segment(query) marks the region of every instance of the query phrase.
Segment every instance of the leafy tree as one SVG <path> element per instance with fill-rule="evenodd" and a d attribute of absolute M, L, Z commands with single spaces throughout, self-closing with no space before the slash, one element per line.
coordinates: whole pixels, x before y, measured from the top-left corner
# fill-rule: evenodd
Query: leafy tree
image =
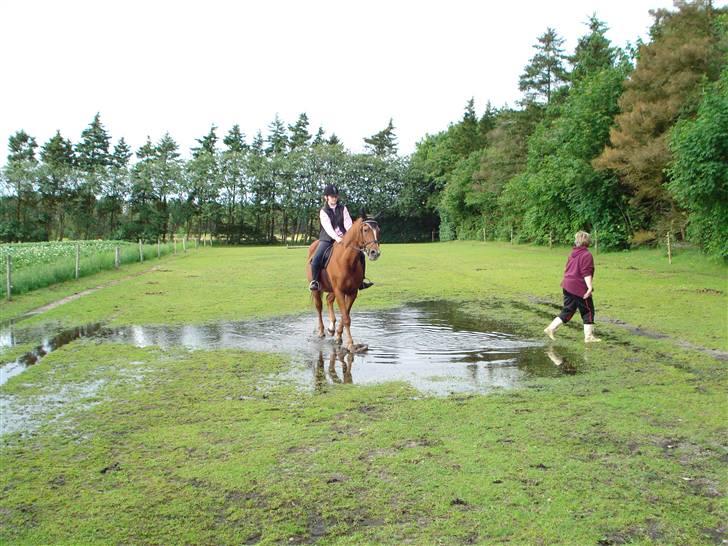
<path fill-rule="evenodd" d="M 692 2 L 679 2 L 677 11 L 660 10 L 653 12 L 655 23 L 651 30 L 652 42 L 640 47 L 636 68 L 625 85 L 625 90 L 619 102 L 620 110 L 610 134 L 610 143 L 593 163 L 600 170 L 612 169 L 630 189 L 636 227 L 655 228 L 662 222 L 682 224 L 681 214 L 666 187 L 666 170 L 671 160 L 668 140 L 671 127 L 678 121 L 694 115 L 705 83 L 717 80 L 721 65 L 725 64 L 726 52 L 717 21 L 719 11 L 703 0 Z"/>
<path fill-rule="evenodd" d="M 558 88 L 566 82 L 568 77 L 564 64 L 566 59 L 562 47 L 564 40 L 558 36 L 555 30 L 549 27 L 544 34 L 538 37 L 538 43 L 532 47 L 538 51 L 530 60 L 519 80 L 519 89 L 526 93 L 526 103 L 540 103 L 544 101 L 548 105 Z"/>
<path fill-rule="evenodd" d="M 575 230 L 597 228 L 604 247 L 625 245 L 629 229 L 629 218 L 625 211 L 625 198 L 617 179 L 610 173 L 595 173 L 590 161 L 599 154 L 607 140 L 613 117 L 618 111 L 618 99 L 622 91 L 622 84 L 630 65 L 623 64 L 617 67 L 604 69 L 582 79 L 571 89 L 568 97 L 559 108 L 561 114 L 555 121 L 548 117 L 541 122 L 530 139 L 526 172 L 517 182 L 525 185 L 523 236 L 529 239 L 544 242 L 552 235 L 558 240 L 568 242 Z"/>
<path fill-rule="evenodd" d="M 35 138 L 20 130 L 9 137 L 7 163 L 4 169 L 4 180 L 14 194 L 15 207 L 13 220 L 2 226 L 2 237 L 7 240 L 31 240 L 37 236 L 36 230 L 28 215 L 33 213 L 38 172 L 38 166 L 35 152 L 37 145 Z"/>
<path fill-rule="evenodd" d="M 683 120 L 673 129 L 670 144 L 675 159 L 669 171 L 670 179 L 668 187 L 673 196 L 689 213 L 689 234 L 704 247 L 709 254 L 728 259 L 728 68 L 725 68 L 718 82 L 707 89 L 695 120 Z"/>

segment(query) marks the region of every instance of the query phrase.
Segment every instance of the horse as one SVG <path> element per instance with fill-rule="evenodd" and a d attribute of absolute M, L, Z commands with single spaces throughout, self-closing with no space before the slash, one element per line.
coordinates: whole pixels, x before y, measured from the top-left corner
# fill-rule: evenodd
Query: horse
<path fill-rule="evenodd" d="M 330 323 L 328 330 L 331 336 L 335 334 L 335 341 L 341 344 L 343 331 L 346 330 L 346 342 L 345 349 L 353 353 L 365 351 L 367 346 L 354 344 L 350 330 L 351 321 L 350 311 L 357 297 L 359 288 L 364 277 L 360 254 L 372 261 L 377 260 L 381 254 L 379 241 L 380 227 L 376 221 L 363 216 L 354 222 L 341 241 L 333 245 L 332 253 L 327 267 L 320 272 L 319 279 L 320 290 L 312 291 L 312 295 L 318 315 L 317 335 L 322 338 L 326 336 L 322 316 L 322 293 L 326 292 Z M 311 268 L 311 260 L 319 244 L 317 239 L 309 247 L 306 271 L 309 283 L 312 279 Z M 335 300 L 338 304 L 342 320 L 336 328 L 336 318 L 333 305 Z"/>

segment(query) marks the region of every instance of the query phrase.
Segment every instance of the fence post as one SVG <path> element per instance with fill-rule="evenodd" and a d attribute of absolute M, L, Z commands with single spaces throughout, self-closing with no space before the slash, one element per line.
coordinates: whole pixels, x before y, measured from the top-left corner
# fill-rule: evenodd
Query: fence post
<path fill-rule="evenodd" d="M 182 242 L 183 246 L 183 252 L 186 253 L 186 236 L 183 236 Z"/>
<path fill-rule="evenodd" d="M 120 247 L 117 245 L 115 248 L 115 267 L 117 270 L 120 266 Z"/>
<path fill-rule="evenodd" d="M 513 226 L 511 226 L 510 233 L 510 242 L 511 246 L 513 244 L 514 236 L 513 230 Z"/>
<path fill-rule="evenodd" d="M 666 237 L 667 241 L 667 247 L 669 264 L 673 263 L 672 262 L 671 245 L 671 234 L 668 230 Z"/>
<path fill-rule="evenodd" d="M 173 239 L 174 243 L 174 253 L 176 256 L 177 252 L 177 240 L 175 235 Z"/>
<path fill-rule="evenodd" d="M 79 279 L 80 259 L 80 244 L 78 243 L 76 244 L 75 261 L 75 279 Z"/>
<path fill-rule="evenodd" d="M 195 240 L 195 249 L 199 248 L 198 247 L 199 241 L 199 237 L 196 237 Z"/>
<path fill-rule="evenodd" d="M 140 262 L 143 262 L 143 254 L 142 241 L 143 240 L 139 239 L 139 248 Z"/>
<path fill-rule="evenodd" d="M 12 277 L 12 259 L 10 253 L 7 256 L 7 276 L 6 280 L 7 300 L 10 301 L 11 299 Z"/>
<path fill-rule="evenodd" d="M 551 249 L 553 245 L 553 233 L 554 232 L 550 231 L 549 236 L 549 248 Z"/>
<path fill-rule="evenodd" d="M 157 244 L 157 257 L 159 258 L 161 257 L 160 240 L 158 237 Z"/>
<path fill-rule="evenodd" d="M 598 232 L 596 228 L 594 230 L 595 248 L 595 254 L 598 254 Z"/>

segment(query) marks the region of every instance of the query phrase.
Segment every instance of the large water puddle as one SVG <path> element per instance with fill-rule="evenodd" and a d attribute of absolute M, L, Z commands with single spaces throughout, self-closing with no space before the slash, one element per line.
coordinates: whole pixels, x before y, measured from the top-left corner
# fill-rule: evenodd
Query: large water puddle
<path fill-rule="evenodd" d="M 457 305 L 449 302 L 427 302 L 384 311 L 355 311 L 352 320 L 352 332 L 355 342 L 367 344 L 370 349 L 366 353 L 351 355 L 336 345 L 331 337 L 320 339 L 314 333 L 316 322 L 314 313 L 255 321 L 214 323 L 205 325 L 103 327 L 92 325 L 61 332 L 46 332 L 35 351 L 14 362 L 0 366 L 0 385 L 59 346 L 79 337 L 91 337 L 138 346 L 185 347 L 191 349 L 236 349 L 289 354 L 294 364 L 287 375 L 306 388 L 318 390 L 335 383 L 371 384 L 392 381 L 404 381 L 427 393 L 445 395 L 456 392 L 486 393 L 495 389 L 519 387 L 527 378 L 575 373 L 580 363 L 573 356 L 557 352 L 542 341 L 523 338 L 510 325 L 495 321 L 476 320 L 460 311 Z M 0 349 L 39 338 L 39 330 L 14 331 L 7 328 L 0 332 Z"/>

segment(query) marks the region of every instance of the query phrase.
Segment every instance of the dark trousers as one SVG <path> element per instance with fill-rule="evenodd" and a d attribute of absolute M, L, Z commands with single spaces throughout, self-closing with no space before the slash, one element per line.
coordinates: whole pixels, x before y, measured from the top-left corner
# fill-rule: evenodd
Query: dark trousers
<path fill-rule="evenodd" d="M 311 266 L 312 272 L 312 280 L 318 280 L 323 264 L 324 255 L 327 249 L 333 245 L 333 241 L 319 240 L 319 244 L 316 252 L 312 260 Z M 363 272 L 365 277 L 366 263 L 364 255 L 360 252 L 360 260 L 362 264 Z"/>
<path fill-rule="evenodd" d="M 559 316 L 563 323 L 567 323 L 572 318 L 578 308 L 584 324 L 594 324 L 594 306 L 592 297 L 585 299 L 562 289 L 564 301 L 563 308 Z"/>

